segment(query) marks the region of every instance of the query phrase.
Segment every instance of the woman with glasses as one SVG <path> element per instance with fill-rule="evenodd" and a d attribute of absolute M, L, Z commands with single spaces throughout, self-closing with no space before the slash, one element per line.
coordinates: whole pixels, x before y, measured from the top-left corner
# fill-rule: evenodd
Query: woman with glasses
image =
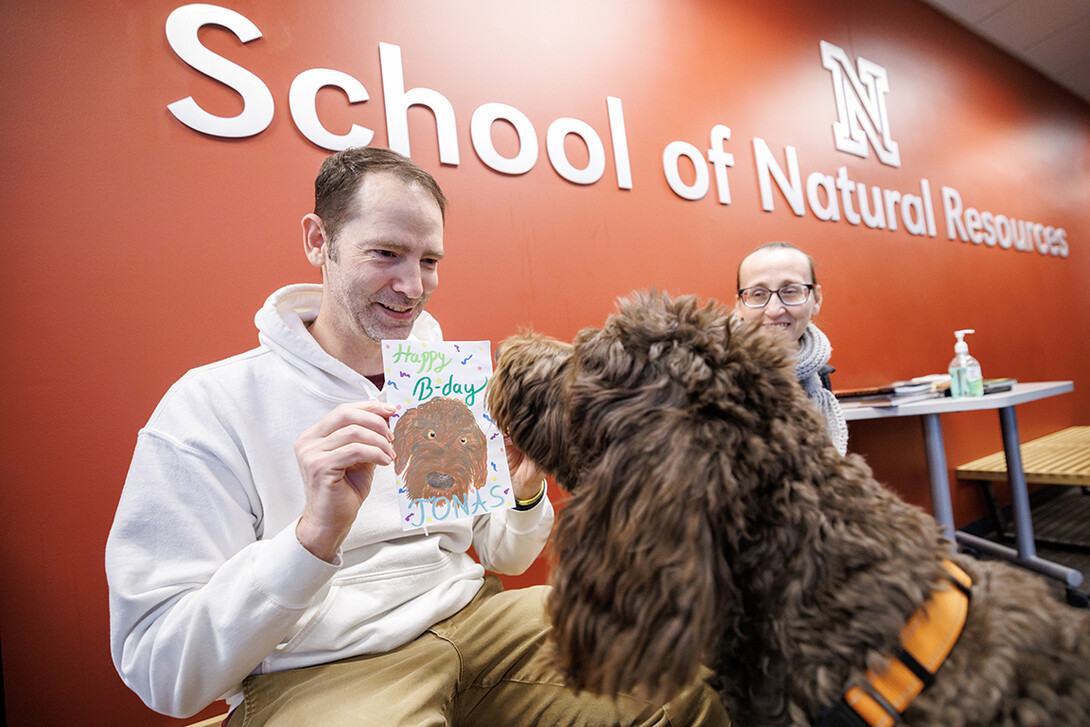
<path fill-rule="evenodd" d="M 795 342 L 799 348 L 796 369 L 799 380 L 810 399 L 825 417 L 832 442 L 841 454 L 845 454 L 847 447 L 847 427 L 841 411 L 828 383 L 829 361 L 832 349 L 827 336 L 810 321 L 821 308 L 823 290 L 817 282 L 812 258 L 800 249 L 786 242 L 772 242 L 759 247 L 743 259 L 737 270 L 737 295 L 735 310 L 737 316 L 787 340 Z"/>

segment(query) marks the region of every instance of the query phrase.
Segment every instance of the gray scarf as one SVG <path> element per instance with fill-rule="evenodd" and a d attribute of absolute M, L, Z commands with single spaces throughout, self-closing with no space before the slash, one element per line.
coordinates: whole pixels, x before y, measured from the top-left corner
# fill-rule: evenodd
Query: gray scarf
<path fill-rule="evenodd" d="M 846 453 L 848 434 L 846 423 L 835 396 L 823 386 L 819 374 L 820 370 L 830 360 L 832 348 L 826 335 L 812 323 L 809 323 L 800 341 L 796 367 L 797 376 L 807 395 L 826 419 L 828 432 L 835 447 L 842 455 Z"/>

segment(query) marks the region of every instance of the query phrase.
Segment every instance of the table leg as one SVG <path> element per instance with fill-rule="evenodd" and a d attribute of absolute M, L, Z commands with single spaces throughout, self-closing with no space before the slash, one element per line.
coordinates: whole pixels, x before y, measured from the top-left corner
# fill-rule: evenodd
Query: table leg
<path fill-rule="evenodd" d="M 1020 444 L 1014 407 L 999 408 L 1000 419 L 1007 462 L 1008 479 L 1010 480 L 1018 551 L 997 543 L 965 533 L 955 531 L 946 457 L 939 413 L 921 415 L 932 501 L 932 513 L 953 545 L 955 542 L 983 553 L 1006 560 L 1064 582 L 1070 589 L 1079 586 L 1084 580 L 1080 571 L 1040 558 L 1036 554 L 1027 489 L 1021 459 Z"/>
<path fill-rule="evenodd" d="M 1017 551 L 1020 558 L 1029 560 L 1036 556 L 1036 552 L 1027 486 L 1020 451 L 1020 440 L 1014 407 L 1003 407 L 998 410 L 999 414 L 1005 453 L 1007 476 L 1011 492 Z"/>
<path fill-rule="evenodd" d="M 957 533 L 957 541 L 962 545 L 1014 563 L 1063 582 L 1069 587 L 1069 593 L 1083 582 L 1083 575 L 1078 570 L 1038 557 L 1036 551 L 1028 493 L 1020 450 L 1020 442 L 1014 406 L 998 408 L 1007 467 L 1007 475 L 1011 490 L 1017 550 L 965 533 Z"/>
<path fill-rule="evenodd" d="M 932 513 L 942 528 L 945 535 L 953 544 L 955 540 L 955 531 L 950 492 L 947 464 L 939 413 L 921 415 L 922 420 L 932 503 Z"/>

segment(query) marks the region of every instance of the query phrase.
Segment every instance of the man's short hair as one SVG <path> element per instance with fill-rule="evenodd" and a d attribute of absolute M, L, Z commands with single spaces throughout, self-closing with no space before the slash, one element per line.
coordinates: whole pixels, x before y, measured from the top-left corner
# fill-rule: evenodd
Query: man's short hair
<path fill-rule="evenodd" d="M 352 147 L 328 156 L 323 162 L 315 181 L 315 201 L 314 214 L 320 218 L 326 235 L 330 257 L 335 260 L 335 248 L 333 244 L 342 225 L 349 221 L 354 213 L 355 196 L 362 181 L 368 173 L 377 172 L 391 173 L 407 184 L 418 184 L 431 194 L 438 206 L 444 221 L 447 199 L 433 176 L 406 156 L 387 148 L 375 147 Z"/>
<path fill-rule="evenodd" d="M 740 289 L 740 273 L 741 265 L 747 258 L 756 253 L 768 249 L 786 249 L 796 251 L 804 255 L 808 263 L 811 277 L 810 283 L 816 285 L 817 283 L 814 261 L 812 257 L 796 246 L 785 241 L 774 241 L 762 245 L 756 248 L 744 257 L 738 266 L 736 273 L 736 290 Z"/>

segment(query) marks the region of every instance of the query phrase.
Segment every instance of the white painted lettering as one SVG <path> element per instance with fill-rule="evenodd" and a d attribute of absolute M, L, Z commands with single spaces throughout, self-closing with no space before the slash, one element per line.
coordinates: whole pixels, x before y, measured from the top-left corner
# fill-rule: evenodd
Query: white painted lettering
<path fill-rule="evenodd" d="M 957 237 L 964 241 L 968 240 L 967 232 L 961 218 L 963 206 L 960 194 L 956 189 L 944 186 L 941 191 L 946 222 L 948 239 L 953 240 Z"/>
<path fill-rule="evenodd" d="M 632 189 L 633 184 L 626 130 L 621 99 L 609 96 L 607 100 L 607 108 L 618 188 L 625 189 Z"/>
<path fill-rule="evenodd" d="M 1048 254 L 1051 247 L 1051 239 L 1055 229 L 1051 226 L 1045 226 L 1040 236 L 1040 241 L 1037 245 L 1037 251 L 1041 254 Z"/>
<path fill-rule="evenodd" d="M 838 221 L 840 217 L 834 179 L 830 176 L 814 172 L 807 176 L 807 200 L 814 216 L 823 221 Z M 819 193 L 819 189 L 824 191 L 824 203 Z"/>
<path fill-rule="evenodd" d="M 886 217 L 888 221 L 888 229 L 892 231 L 897 230 L 897 217 L 896 208 L 902 196 L 900 192 L 896 190 L 883 190 L 883 195 L 885 206 Z"/>
<path fill-rule="evenodd" d="M 506 104 L 496 103 L 486 103 L 477 108 L 471 119 L 471 138 L 474 149 L 481 161 L 491 168 L 505 174 L 517 175 L 527 173 L 535 164 L 538 157 L 538 143 L 536 133 L 530 120 L 519 110 Z M 491 131 L 494 122 L 501 119 L 509 122 L 514 129 L 519 140 L 519 151 L 513 158 L 507 158 L 499 154 L 492 142 Z"/>
<path fill-rule="evenodd" d="M 997 240 L 999 246 L 1004 249 L 1009 249 L 1012 247 L 1014 235 L 1012 230 L 1013 226 L 1005 215 L 1000 214 L 995 216 L 994 220 Z"/>
<path fill-rule="evenodd" d="M 751 140 L 763 211 L 775 212 L 774 183 L 796 217 L 804 217 L 808 207 L 816 219 L 878 229 L 898 230 L 898 217 L 909 235 L 936 237 L 937 227 L 929 179 L 920 179 L 918 194 L 864 184 L 851 179 L 844 165 L 833 176 L 820 171 L 809 172 L 803 185 L 796 147 L 784 145 L 782 158 L 773 153 L 764 139 L 754 136 Z M 214 5 L 195 3 L 179 6 L 166 18 L 165 33 L 170 48 L 188 66 L 239 94 L 243 110 L 233 117 L 219 117 L 203 109 L 192 96 L 172 102 L 166 108 L 184 125 L 200 133 L 225 139 L 258 135 L 270 126 L 276 112 L 273 93 L 257 75 L 207 49 L 198 35 L 209 24 L 229 30 L 245 45 L 263 37 L 256 25 L 240 13 Z M 899 146 L 891 139 L 885 100 L 889 87 L 885 68 L 859 57 L 853 65 L 842 48 L 821 42 L 823 66 L 832 74 L 838 115 L 834 130 L 837 149 L 864 157 L 872 147 L 884 164 L 900 166 Z M 414 105 L 425 107 L 434 116 L 440 163 L 457 166 L 460 162 L 456 111 L 441 92 L 422 86 L 406 89 L 401 47 L 379 41 L 379 56 L 387 146 L 411 157 L 409 114 Z M 947 237 L 990 248 L 1011 249 L 1067 258 L 1070 248 L 1065 229 L 965 206 L 958 189 L 942 186 L 941 195 Z M 335 133 L 318 117 L 317 96 L 325 88 L 340 89 L 349 105 L 366 103 L 371 97 L 363 82 L 348 73 L 328 68 L 313 68 L 296 74 L 287 92 L 291 119 L 304 139 L 331 152 L 372 143 L 377 131 L 352 122 L 345 133 Z M 533 123 L 523 111 L 504 103 L 484 102 L 470 116 L 469 135 L 475 152 L 485 166 L 501 174 L 522 175 L 534 168 L 540 156 L 540 141 Z M 730 173 L 736 158 L 727 148 L 733 132 L 726 124 L 712 126 L 705 150 L 682 140 L 669 143 L 662 152 L 663 173 L 671 190 L 681 198 L 696 201 L 706 197 L 714 180 L 720 205 L 731 205 Z M 602 137 L 591 125 L 577 118 L 561 117 L 549 124 L 544 141 L 549 162 L 560 177 L 577 185 L 591 185 L 603 178 L 608 161 Z M 622 99 L 606 96 L 608 127 L 618 189 L 631 190 L 634 184 Z M 501 154 L 492 135 L 498 121 L 511 126 L 518 143 L 512 156 Z M 578 147 L 568 136 L 578 136 L 586 149 L 586 164 L 579 168 L 568 155 Z"/>
<path fill-rule="evenodd" d="M 881 200 L 881 196 L 882 190 L 876 186 L 872 188 L 873 206 L 874 211 L 872 215 L 870 208 L 871 204 L 868 200 L 866 190 L 866 186 L 860 182 L 857 185 L 859 196 L 860 213 L 864 224 L 871 229 L 885 229 L 885 215 Z"/>
<path fill-rule="evenodd" d="M 408 108 L 416 105 L 425 106 L 433 112 L 436 122 L 440 163 L 458 166 L 460 161 L 456 130 L 455 112 L 450 102 L 440 93 L 431 89 L 420 87 L 405 91 L 401 51 L 399 46 L 380 42 L 380 59 L 388 143 L 390 148 L 406 156 L 411 156 L 408 122 Z"/>
<path fill-rule="evenodd" d="M 937 233 L 933 202 L 931 195 L 929 180 L 925 179 L 920 180 L 921 192 L 921 197 L 923 201 L 928 237 L 935 237 Z"/>
<path fill-rule="evenodd" d="M 708 161 L 712 164 L 715 174 L 719 203 L 725 205 L 730 205 L 731 199 L 726 167 L 734 167 L 734 155 L 725 151 L 725 142 L 731 139 L 731 129 L 724 125 L 715 125 L 710 131 L 710 144 L 707 154 Z"/>
<path fill-rule="evenodd" d="M 910 194 L 904 194 L 901 203 L 901 218 L 904 223 L 906 231 L 910 234 L 918 236 L 926 234 L 927 228 L 922 199 L 916 195 Z"/>
<path fill-rule="evenodd" d="M 207 4 L 192 4 L 182 6 L 171 12 L 166 21 L 166 34 L 169 45 L 182 60 L 196 70 L 229 87 L 241 95 L 244 103 L 242 112 L 233 117 L 218 117 L 202 109 L 191 96 L 168 104 L 167 109 L 182 123 L 199 132 L 219 137 L 238 138 L 256 135 L 268 127 L 274 116 L 274 101 L 268 87 L 253 73 L 207 49 L 199 41 L 198 30 L 205 25 L 217 25 L 228 29 L 245 44 L 261 37 L 259 29 L 246 17 L 232 10 Z"/>
<path fill-rule="evenodd" d="M 1066 258 L 1068 255 L 1068 244 L 1066 238 L 1066 230 L 1063 228 L 1056 228 L 1051 242 L 1052 246 L 1051 251 L 1051 255 Z"/>
<path fill-rule="evenodd" d="M 979 212 L 975 207 L 970 207 L 965 209 L 964 219 L 967 232 L 970 240 L 975 244 L 979 245 L 983 241 L 982 224 Z"/>
<path fill-rule="evenodd" d="M 1015 249 L 1019 251 L 1025 251 L 1030 252 L 1034 249 L 1030 237 L 1030 233 L 1027 232 L 1027 222 L 1023 220 L 1012 221 L 1011 222 L 1012 235 Z"/>
<path fill-rule="evenodd" d="M 573 183 L 586 185 L 595 183 L 602 177 L 606 165 L 604 146 L 599 136 L 589 124 L 578 119 L 564 117 L 558 119 L 551 124 L 546 134 L 546 146 L 549 160 L 559 175 Z M 568 159 L 565 148 L 565 139 L 570 133 L 581 138 L 586 146 L 588 153 L 587 166 L 582 169 L 576 168 Z"/>
<path fill-rule="evenodd" d="M 787 161 L 789 177 L 784 175 L 765 141 L 755 136 L 752 141 L 757 169 L 762 206 L 764 211 L 774 211 L 770 174 L 777 184 L 796 216 L 804 216 L 805 212 L 802 187 L 796 149 L 791 146 L 785 147 L 785 156 Z"/>
<path fill-rule="evenodd" d="M 673 141 L 666 146 L 663 152 L 663 170 L 668 184 L 673 192 L 684 199 L 692 201 L 702 199 L 707 193 L 710 185 L 708 169 L 700 150 L 691 144 L 681 141 Z M 679 166 L 679 159 L 683 156 L 689 159 L 695 171 L 695 177 L 692 185 L 687 185 L 682 178 Z"/>
<path fill-rule="evenodd" d="M 998 238 L 997 232 L 995 226 L 995 222 L 994 215 L 988 211 L 981 212 L 981 222 L 983 230 L 983 241 L 986 246 L 993 247 L 997 244 Z"/>
<path fill-rule="evenodd" d="M 820 45 L 823 66 L 832 74 L 838 118 L 833 125 L 835 144 L 838 150 L 866 158 L 868 140 L 882 164 L 900 167 L 899 145 L 892 140 L 884 96 L 890 91 L 886 68 L 861 57 L 857 58 L 858 74 L 842 48 L 821 40 Z"/>
<path fill-rule="evenodd" d="M 358 80 L 348 74 L 335 70 L 318 68 L 302 72 L 293 81 L 289 90 L 289 108 L 294 123 L 301 133 L 310 141 L 320 147 L 332 151 L 338 151 L 354 146 L 365 146 L 370 143 L 374 135 L 372 130 L 353 124 L 347 134 L 340 135 L 330 132 L 321 122 L 317 115 L 316 96 L 321 88 L 330 86 L 342 89 L 351 104 L 366 102 L 369 98 L 367 90 Z"/>
<path fill-rule="evenodd" d="M 851 225 L 858 225 L 861 221 L 861 215 L 854 210 L 852 202 L 852 194 L 856 188 L 856 183 L 848 178 L 847 173 L 847 167 L 842 166 L 838 170 L 836 180 L 836 187 L 841 193 L 841 202 L 845 218 Z M 860 185 L 861 191 L 861 195 L 865 193 Z M 865 199 L 860 203 L 865 205 Z"/>

